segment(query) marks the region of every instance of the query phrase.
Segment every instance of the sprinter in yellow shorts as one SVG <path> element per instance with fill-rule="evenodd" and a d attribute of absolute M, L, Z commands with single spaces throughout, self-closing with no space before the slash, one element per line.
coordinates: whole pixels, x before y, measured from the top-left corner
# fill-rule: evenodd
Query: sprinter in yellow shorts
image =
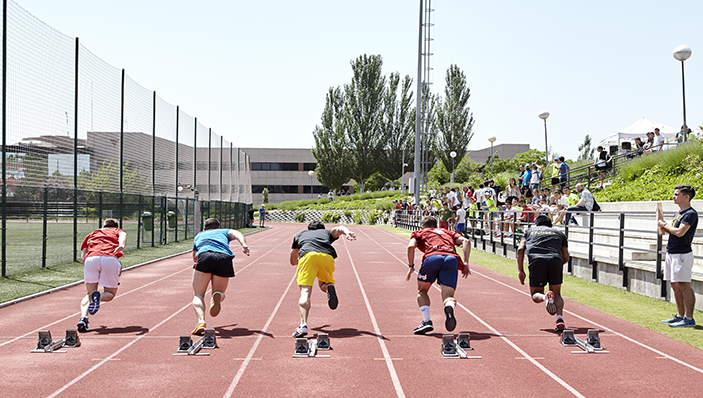
<path fill-rule="evenodd" d="M 331 244 L 343 234 L 349 240 L 356 240 L 356 235 L 344 226 L 338 226 L 326 231 L 324 224 L 319 221 L 313 221 L 308 226 L 308 230 L 298 233 L 294 238 L 290 255 L 290 265 L 297 265 L 296 277 L 300 290 L 299 306 L 300 318 L 300 326 L 296 328 L 293 337 L 301 337 L 307 335 L 308 331 L 307 320 L 310 307 L 310 298 L 314 281 L 317 278 L 321 290 L 327 294 L 329 308 L 333 310 L 337 308 L 338 303 L 333 276 L 335 265 L 336 252 Z"/>

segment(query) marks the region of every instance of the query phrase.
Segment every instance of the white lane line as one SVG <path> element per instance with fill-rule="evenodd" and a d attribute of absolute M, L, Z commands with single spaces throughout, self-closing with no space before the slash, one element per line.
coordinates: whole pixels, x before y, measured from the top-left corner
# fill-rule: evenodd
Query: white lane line
<path fill-rule="evenodd" d="M 12 339 L 0 344 L 0 347 L 9 344 L 18 340 L 29 336 L 36 333 L 41 330 L 45 330 L 49 328 L 49 327 L 73 317 L 80 316 L 80 310 L 79 312 L 73 313 L 65 317 L 54 322 L 48 324 L 25 334 Z M 183 272 L 189 270 L 189 268 L 185 268 L 185 269 L 178 271 L 153 281 L 129 291 L 123 293 L 119 295 L 116 295 L 112 301 L 119 299 L 129 294 L 142 289 Z"/>
<path fill-rule="evenodd" d="M 560 378 L 534 359 L 509 339 L 487 323 L 463 305 L 459 303 L 456 304 L 469 313 L 473 317 L 518 352 L 529 360 L 533 364 L 570 392 L 577 397 L 585 397 L 566 382 Z M 370 236 L 364 232 L 359 231 L 363 233 L 393 257 L 397 259 L 400 263 L 404 264 L 406 263 L 382 245 L 374 240 L 370 238 Z M 435 284 L 432 286 L 439 291 L 442 290 Z"/>
<path fill-rule="evenodd" d="M 674 361 L 695 371 L 703 374 L 703 369 L 694 366 L 679 359 L 662 352 L 625 335 L 589 319 L 579 315 L 571 311 L 565 310 L 563 311 L 569 314 L 584 321 L 592 324 L 608 332 L 618 336 L 633 343 Z M 529 296 L 528 293 L 483 274 L 478 272 L 474 272 L 483 277 L 516 291 L 524 295 Z"/>
<path fill-rule="evenodd" d="M 79 311 L 34 330 L 2 343 L 0 343 L 0 347 L 14 342 L 20 339 L 25 338 L 37 333 L 38 331 L 45 330 L 52 326 L 74 317 L 82 315 Z M 192 268 L 185 268 L 163 277 L 126 292 L 116 295 L 112 301 L 114 301 L 134 292 L 142 289 L 191 269 Z M 257 258 L 237 272 L 241 272 L 260 259 Z M 263 255 L 265 255 L 277 248 L 280 244 L 275 247 Z"/>
<path fill-rule="evenodd" d="M 368 311 L 380 346 L 395 389 L 398 397 L 405 397 L 405 395 L 396 372 L 390 355 L 384 341 L 384 337 L 381 332 L 360 278 L 348 247 L 345 240 L 344 245 L 348 255 L 360 289 Z"/>
<path fill-rule="evenodd" d="M 223 397 L 227 398 L 231 397 L 242 376 L 264 336 L 264 334 L 273 320 L 285 297 L 296 279 L 295 275 L 294 275 L 275 307 L 263 328 L 261 329 L 261 333 L 256 340 L 240 367 L 238 371 L 224 395 Z M 290 237 L 277 245 L 264 255 L 262 257 L 276 249 L 285 242 L 290 241 Z"/>
<path fill-rule="evenodd" d="M 244 360 L 226 392 L 223 396 L 225 398 L 231 397 L 242 376 L 264 336 L 264 334 L 273 320 L 285 297 L 296 279 L 294 276 L 289 283 L 263 328 L 262 327 L 261 332 Z"/>
<path fill-rule="evenodd" d="M 55 397 L 59 394 L 64 391 L 101 366 L 146 336 L 148 334 L 144 334 L 135 338 L 135 339 L 125 345 L 118 350 L 89 369 L 47 397 L 47 398 L 51 398 Z M 153 327 L 149 329 L 150 332 L 156 329 L 168 321 L 187 308 L 192 305 L 189 303 Z"/>
<path fill-rule="evenodd" d="M 571 311 L 565 310 L 563 311 L 586 322 L 588 322 L 608 332 L 618 336 L 633 343 L 684 366 L 699 373 L 703 373 L 703 369 L 697 367 L 665 353 L 659 350 L 638 341 L 612 329 L 586 318 Z M 529 293 L 504 283 L 486 275 L 476 271 L 471 271 L 474 273 L 518 292 L 529 297 Z M 403 239 L 403 238 L 389 231 L 383 230 L 387 233 L 398 239 Z"/>

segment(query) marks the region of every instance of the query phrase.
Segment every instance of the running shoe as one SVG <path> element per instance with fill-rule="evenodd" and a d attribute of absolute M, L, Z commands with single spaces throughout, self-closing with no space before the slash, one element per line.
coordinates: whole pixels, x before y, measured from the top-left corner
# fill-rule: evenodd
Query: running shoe
<path fill-rule="evenodd" d="M 415 328 L 413 332 L 416 334 L 423 335 L 434 330 L 433 325 L 431 320 L 429 321 L 423 321 L 419 326 Z"/>
<path fill-rule="evenodd" d="M 81 317 L 81 318 L 77 324 L 77 331 L 82 333 L 90 331 L 89 330 L 88 326 L 89 320 L 88 322 L 88 317 Z"/>
<path fill-rule="evenodd" d="M 223 297 L 223 293 L 219 291 L 215 291 L 212 295 L 211 299 L 210 310 L 210 314 L 212 317 L 216 317 L 220 313 L 221 307 L 221 301 Z"/>
<path fill-rule="evenodd" d="M 338 298 L 336 292 L 335 286 L 333 284 L 329 284 L 326 289 L 327 293 L 328 305 L 330 309 L 335 310 L 338 306 Z"/>
<path fill-rule="evenodd" d="M 695 319 L 691 318 L 687 318 L 683 317 L 679 322 L 671 323 L 668 325 L 671 327 L 696 327 Z"/>
<path fill-rule="evenodd" d="M 683 317 L 676 314 L 671 318 L 666 320 L 662 320 L 661 323 L 668 324 L 672 324 L 677 323 L 683 320 Z"/>
<path fill-rule="evenodd" d="M 100 307 L 100 300 L 101 296 L 98 290 L 91 292 L 91 295 L 90 299 L 91 301 L 88 308 L 89 315 L 93 315 L 97 313 Z"/>
<path fill-rule="evenodd" d="M 191 333 L 191 334 L 196 335 L 203 335 L 206 327 L 206 325 L 203 321 L 202 323 L 199 323 Z"/>
<path fill-rule="evenodd" d="M 291 335 L 296 338 L 297 338 L 306 336 L 308 333 L 308 329 L 307 325 L 302 325 L 298 327 L 297 327 L 293 334 Z"/>
<path fill-rule="evenodd" d="M 547 312 L 551 315 L 555 315 L 557 312 L 557 307 L 555 303 L 554 302 L 555 296 L 553 291 L 548 291 L 545 296 L 546 308 Z"/>
<path fill-rule="evenodd" d="M 456 319 L 454 316 L 454 308 L 451 306 L 445 306 L 444 309 L 446 319 L 445 320 L 445 326 L 446 330 L 451 332 L 455 329 L 456 325 Z"/>
<path fill-rule="evenodd" d="M 564 321 L 562 317 L 557 317 L 556 322 L 556 326 L 555 331 L 557 332 L 561 332 L 565 329 L 565 325 Z"/>

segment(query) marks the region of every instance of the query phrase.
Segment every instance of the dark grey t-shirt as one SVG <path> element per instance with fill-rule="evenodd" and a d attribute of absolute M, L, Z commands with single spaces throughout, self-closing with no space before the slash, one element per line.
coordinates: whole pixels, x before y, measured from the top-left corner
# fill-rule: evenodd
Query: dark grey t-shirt
<path fill-rule="evenodd" d="M 292 249 L 299 249 L 299 259 L 309 252 L 319 252 L 328 254 L 337 259 L 337 254 L 335 250 L 332 246 L 333 242 L 339 238 L 332 238 L 331 230 L 323 229 L 316 230 L 308 230 L 298 233 L 294 238 L 292 246 Z"/>
<path fill-rule="evenodd" d="M 563 260 L 561 253 L 562 248 L 568 247 L 568 242 L 565 235 L 559 230 L 544 226 L 537 226 L 526 229 L 524 237 L 526 242 L 526 253 L 530 264 L 537 260 L 548 260 L 559 259 Z"/>

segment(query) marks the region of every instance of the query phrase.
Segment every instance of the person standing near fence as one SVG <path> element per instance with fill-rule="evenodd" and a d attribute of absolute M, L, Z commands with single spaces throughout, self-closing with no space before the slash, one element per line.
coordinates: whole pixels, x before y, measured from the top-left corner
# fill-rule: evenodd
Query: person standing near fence
<path fill-rule="evenodd" d="M 209 284 L 213 287 L 209 312 L 212 317 L 219 315 L 221 308 L 221 303 L 224 299 L 229 279 L 235 276 L 233 265 L 234 255 L 230 249 L 229 242 L 236 239 L 242 247 L 242 252 L 248 256 L 251 253 L 244 237 L 239 231 L 231 229 L 220 229 L 220 221 L 214 218 L 209 218 L 204 221 L 204 230 L 195 236 L 193 244 L 192 256 L 194 264 L 194 269 L 192 278 L 193 296 L 192 304 L 199 322 L 191 334 L 202 335 L 206 329 L 205 316 L 205 306 L 204 297 Z"/>
<path fill-rule="evenodd" d="M 524 255 L 528 257 L 530 293 L 534 302 L 539 303 L 546 302 L 547 312 L 551 315 L 556 315 L 556 331 L 562 331 L 565 327 L 563 316 L 564 301 L 560 293 L 560 289 L 563 282 L 563 264 L 569 261 L 568 242 L 566 237 L 560 230 L 553 228 L 549 217 L 542 215 L 535 219 L 535 226 L 527 229 L 517 251 L 517 262 L 520 282 L 523 286 L 526 276 L 524 269 Z M 545 287 L 549 283 L 549 291 L 545 294 Z"/>
<path fill-rule="evenodd" d="M 262 204 L 259 210 L 259 227 L 264 228 L 265 220 L 265 212 L 266 214 L 265 204 Z"/>
<path fill-rule="evenodd" d="M 104 220 L 103 228 L 95 230 L 86 237 L 81 246 L 81 259 L 84 265 L 84 276 L 87 293 L 81 301 L 81 316 L 76 328 L 80 332 L 88 332 L 89 314 L 93 315 L 98 312 L 101 302 L 111 301 L 116 295 L 122 268 L 119 258 L 124 256 L 123 251 L 126 244 L 126 232 L 118 228 L 118 221 L 112 218 Z M 98 286 L 103 286 L 103 293 L 99 293 Z"/>
<path fill-rule="evenodd" d="M 422 264 L 417 276 L 418 295 L 417 300 L 423 320 L 421 324 L 414 329 L 414 333 L 423 335 L 434 330 L 430 315 L 430 300 L 428 291 L 435 281 L 440 285 L 445 315 L 445 327 L 447 331 L 453 331 L 457 325 L 454 313 L 456 302 L 454 295 L 460 269 L 463 278 L 467 278 L 470 273 L 468 262 L 471 250 L 470 241 L 456 232 L 437 228 L 437 220 L 433 217 L 424 217 L 421 221 L 421 229 L 412 233 L 407 249 L 408 271 L 405 280 L 409 281 L 414 271 L 415 265 L 415 248 L 423 252 Z M 456 251 L 455 246 L 462 246 L 463 250 L 464 262 Z"/>
<path fill-rule="evenodd" d="M 674 188 L 673 202 L 680 208 L 670 224 L 658 219 L 657 226 L 669 234 L 665 263 L 664 280 L 670 281 L 677 307 L 677 315 L 661 322 L 673 327 L 695 327 L 696 325 L 693 315 L 695 304 L 695 295 L 691 285 L 692 269 L 694 257 L 691 244 L 697 229 L 698 217 L 696 210 L 692 208 L 690 203 L 695 195 L 695 189 L 689 185 L 680 185 Z"/>
<path fill-rule="evenodd" d="M 290 254 L 290 265 L 297 266 L 296 273 L 296 279 L 300 289 L 299 308 L 300 324 L 292 334 L 296 338 L 306 336 L 308 332 L 307 321 L 311 305 L 310 300 L 313 282 L 317 278 L 320 289 L 327 294 L 329 308 L 335 310 L 338 305 L 338 297 L 336 293 L 335 281 L 333 277 L 337 255 L 336 251 L 331 244 L 344 234 L 348 240 L 356 240 L 356 235 L 344 226 L 337 226 L 328 231 L 321 221 L 313 221 L 308 225 L 308 229 L 299 233 L 294 237 Z"/>

